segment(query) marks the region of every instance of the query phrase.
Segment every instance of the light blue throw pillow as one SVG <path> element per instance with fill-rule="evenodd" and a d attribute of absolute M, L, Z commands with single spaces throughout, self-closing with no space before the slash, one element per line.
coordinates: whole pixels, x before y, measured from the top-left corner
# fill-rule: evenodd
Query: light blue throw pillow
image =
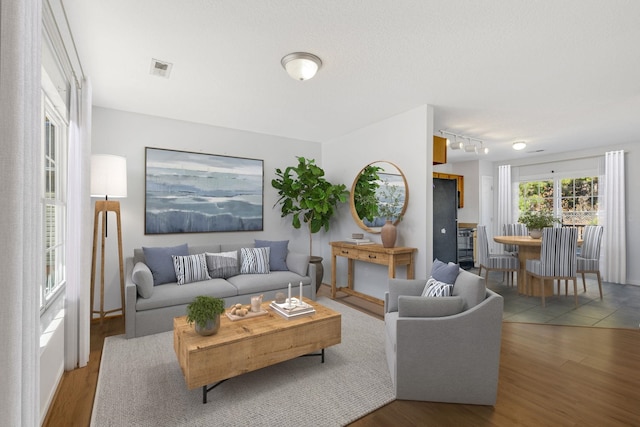
<path fill-rule="evenodd" d="M 151 271 L 153 276 L 153 280 L 154 286 L 167 283 L 177 282 L 172 256 L 189 256 L 187 244 L 171 247 L 143 247 L 145 262 Z"/>
<path fill-rule="evenodd" d="M 261 248 L 266 247 L 270 248 L 269 259 L 269 267 L 271 271 L 288 271 L 287 261 L 288 247 L 289 240 L 279 241 L 259 240 L 255 239 L 255 248 Z"/>

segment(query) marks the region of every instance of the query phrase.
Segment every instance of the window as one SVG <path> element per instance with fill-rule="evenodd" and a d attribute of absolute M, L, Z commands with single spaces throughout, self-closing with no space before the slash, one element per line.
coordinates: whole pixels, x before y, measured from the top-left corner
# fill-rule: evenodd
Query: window
<path fill-rule="evenodd" d="M 62 288 L 66 280 L 65 272 L 66 210 L 66 125 L 45 97 L 43 101 L 44 106 L 42 138 L 43 142 L 42 152 L 43 156 L 43 195 L 42 200 L 43 206 L 44 264 L 44 271 L 40 294 L 40 309 L 44 310 Z"/>
<path fill-rule="evenodd" d="M 528 181 L 519 183 L 519 212 L 534 210 L 550 210 L 561 219 L 562 225 L 575 226 L 581 229 L 586 225 L 597 224 L 598 202 L 598 176 L 594 177 L 566 178 L 552 180 Z"/>

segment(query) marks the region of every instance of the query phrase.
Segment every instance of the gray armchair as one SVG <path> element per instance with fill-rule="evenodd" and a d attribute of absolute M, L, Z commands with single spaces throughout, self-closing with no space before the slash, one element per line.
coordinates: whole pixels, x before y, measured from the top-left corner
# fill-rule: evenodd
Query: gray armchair
<path fill-rule="evenodd" d="M 432 298 L 421 296 L 427 280 L 389 279 L 389 291 L 385 293 L 385 305 L 386 355 L 397 399 L 487 405 L 495 405 L 497 395 L 503 307 L 503 298 L 485 287 L 483 277 L 461 270 L 453 286 L 453 296 Z"/>

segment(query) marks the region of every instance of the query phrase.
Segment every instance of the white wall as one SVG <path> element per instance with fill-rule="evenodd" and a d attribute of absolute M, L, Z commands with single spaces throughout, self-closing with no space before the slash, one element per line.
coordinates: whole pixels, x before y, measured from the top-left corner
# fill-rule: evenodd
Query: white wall
<path fill-rule="evenodd" d="M 431 207 L 432 193 L 432 163 L 433 107 L 425 105 L 387 119 L 324 143 L 323 148 L 323 166 L 330 181 L 347 183 L 349 189 L 359 171 L 368 164 L 375 161 L 388 161 L 397 165 L 405 175 L 408 182 L 409 194 L 409 202 L 405 217 L 398 225 L 398 238 L 395 246 L 405 246 L 418 248 L 415 258 L 415 277 L 425 277 L 432 261 L 432 211 Z M 322 255 L 324 259 L 325 273 L 324 283 L 330 283 L 331 266 L 329 241 L 342 240 L 355 232 L 363 232 L 369 238 L 380 243 L 380 235 L 367 233 L 358 227 L 354 221 L 349 210 L 349 205 L 341 206 L 340 214 L 331 226 L 329 233 L 323 237 Z M 387 288 L 388 275 L 386 266 L 355 262 L 355 289 L 359 291 L 378 298 L 382 298 Z M 337 273 L 339 285 L 346 286 L 346 259 L 338 258 Z M 405 277 L 404 268 L 398 268 L 397 277 Z"/>
<path fill-rule="evenodd" d="M 277 191 L 271 187 L 271 181 L 275 176 L 275 169 L 297 164 L 296 155 L 314 159 L 321 165 L 321 151 L 319 143 L 297 140 L 204 125 L 102 108 L 94 106 L 92 129 L 92 154 L 113 154 L 127 157 L 128 189 L 128 198 L 120 199 L 122 224 L 124 257 L 131 256 L 134 248 L 145 246 L 160 246 L 187 243 L 195 245 L 218 241 L 225 242 L 250 242 L 254 239 L 290 239 L 289 249 L 308 253 L 308 241 L 306 229 L 296 230 L 291 226 L 290 218 L 280 218 L 279 206 L 273 207 L 277 199 Z M 144 235 L 145 147 L 161 148 L 258 159 L 264 160 L 264 232 L 211 233 Z M 111 213 L 108 228 L 109 235 L 105 252 L 107 258 L 105 284 L 105 310 L 120 308 L 120 296 L 117 257 L 117 246 L 115 217 Z M 96 295 L 100 295 L 98 278 Z"/>

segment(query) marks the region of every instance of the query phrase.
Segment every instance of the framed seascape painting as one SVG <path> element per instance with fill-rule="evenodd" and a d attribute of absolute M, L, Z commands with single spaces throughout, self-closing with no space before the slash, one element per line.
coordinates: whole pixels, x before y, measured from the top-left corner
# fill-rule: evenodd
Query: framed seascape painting
<path fill-rule="evenodd" d="M 170 150 L 146 147 L 145 192 L 145 234 L 254 231 L 263 231 L 263 160 Z"/>

